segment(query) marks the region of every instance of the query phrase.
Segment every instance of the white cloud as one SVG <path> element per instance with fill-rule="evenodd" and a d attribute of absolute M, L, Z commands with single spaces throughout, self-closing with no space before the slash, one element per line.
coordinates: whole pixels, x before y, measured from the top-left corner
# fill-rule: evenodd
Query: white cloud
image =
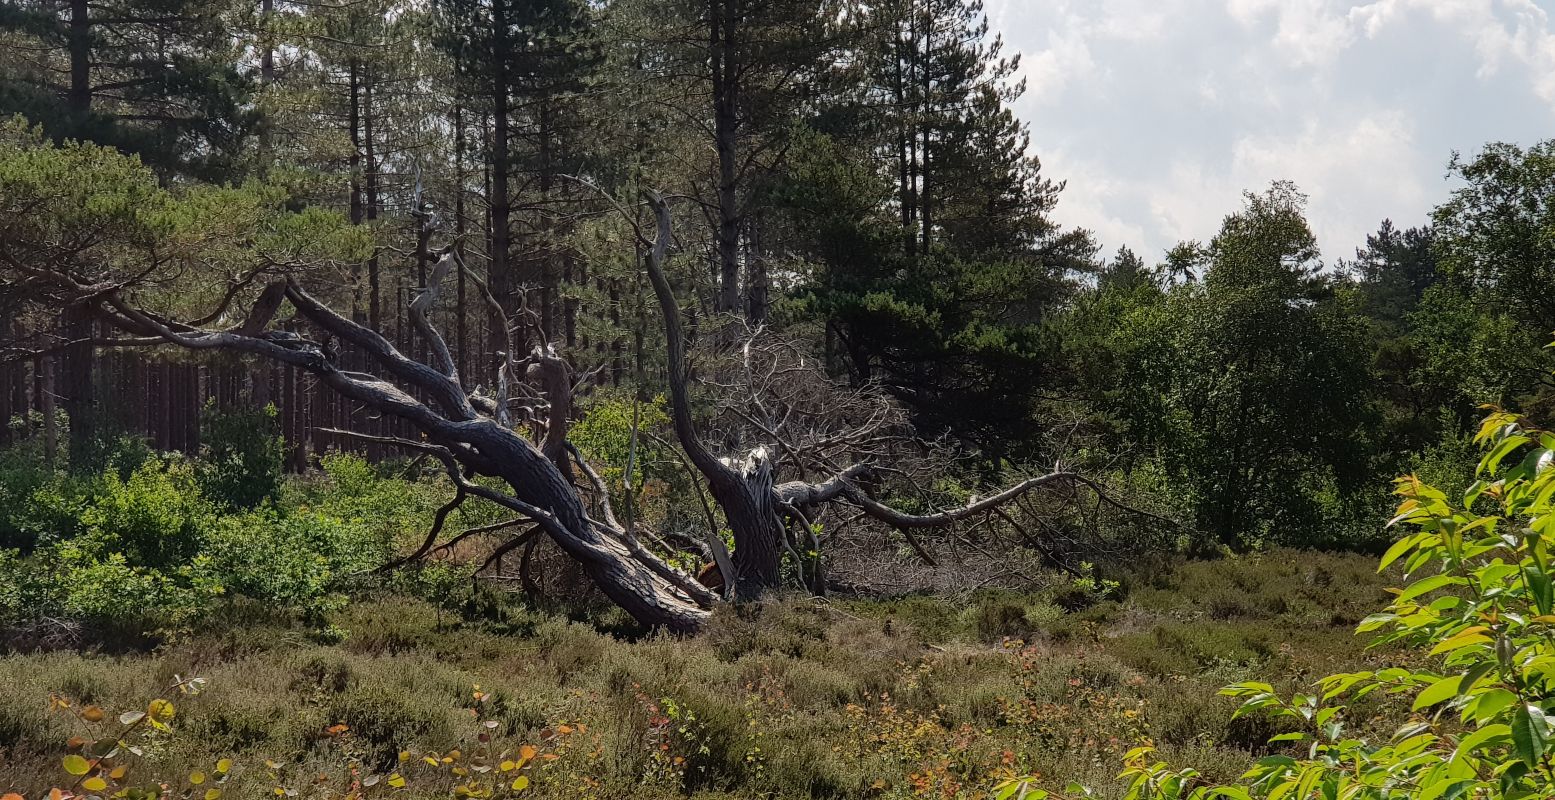
<path fill-rule="evenodd" d="M 1311 196 L 1309 214 L 1329 259 L 1347 255 L 1386 216 L 1405 226 L 1423 224 L 1432 205 L 1445 198 L 1444 165 L 1452 150 L 1469 151 L 1490 140 L 1532 142 L 1555 133 L 1555 0 L 1070 0 L 988 0 L 991 17 L 1012 49 L 1023 51 L 1030 91 L 1016 109 L 1033 124 L 1034 148 L 1050 177 L 1070 181 L 1057 213 L 1061 221 L 1094 229 L 1108 252 L 1123 243 L 1154 256 L 1181 238 L 1210 238 L 1225 215 L 1239 207 L 1241 191 L 1262 189 L 1271 179 L 1292 178 Z"/>
<path fill-rule="evenodd" d="M 1051 102 L 1062 96 L 1065 89 L 1072 81 L 1080 80 L 1095 74 L 1096 65 L 1091 55 L 1086 36 L 1078 30 L 1051 31 L 1048 38 L 1048 47 L 1031 55 L 1023 55 L 1020 66 L 1022 77 L 1026 80 L 1029 94 L 1033 97 Z"/>
<path fill-rule="evenodd" d="M 1093 232 L 1106 249 L 1105 255 L 1110 256 L 1117 246 L 1142 242 L 1149 238 L 1143 220 L 1127 218 L 1113 209 L 1116 205 L 1126 204 L 1140 195 L 1139 186 L 1112 174 L 1105 165 L 1056 150 L 1042 155 L 1043 169 L 1050 174 L 1063 176 L 1068 182 L 1061 200 L 1067 218 L 1085 220 L 1084 226 Z"/>
<path fill-rule="evenodd" d="M 1227 12 L 1245 28 L 1255 32 L 1272 13 L 1276 22 L 1271 44 L 1294 67 L 1319 67 L 1329 65 L 1354 40 L 1354 32 L 1346 13 L 1330 0 L 1228 0 Z"/>
<path fill-rule="evenodd" d="M 1366 234 L 1375 229 L 1382 216 L 1372 210 L 1388 207 L 1416 214 L 1429 205 L 1428 191 L 1414 167 L 1430 158 L 1415 149 L 1412 117 L 1400 110 L 1385 110 L 1360 118 L 1346 126 L 1336 126 L 1312 118 L 1299 133 L 1287 136 L 1249 136 L 1236 142 L 1230 179 L 1246 188 L 1257 189 L 1274 180 L 1292 179 L 1310 196 L 1309 221 L 1328 254 L 1348 255 L 1347 247 L 1363 242 Z"/>

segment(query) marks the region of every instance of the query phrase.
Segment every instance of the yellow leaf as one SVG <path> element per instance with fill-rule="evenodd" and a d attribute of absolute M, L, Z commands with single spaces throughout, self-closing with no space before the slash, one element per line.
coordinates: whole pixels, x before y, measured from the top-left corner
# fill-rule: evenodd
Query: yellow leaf
<path fill-rule="evenodd" d="M 215 766 L 215 771 L 219 774 L 224 774 L 231 770 L 232 763 L 230 759 L 220 759 Z"/>
<path fill-rule="evenodd" d="M 99 776 L 93 776 L 82 781 L 81 786 L 88 791 L 101 791 L 107 788 L 108 784 L 104 779 Z"/>
<path fill-rule="evenodd" d="M 115 781 L 122 780 L 127 773 L 128 769 L 126 765 L 121 765 L 114 768 L 110 773 L 110 777 Z"/>
<path fill-rule="evenodd" d="M 155 699 L 148 704 L 147 713 L 150 717 L 158 718 L 164 721 L 173 718 L 175 711 L 174 706 L 170 701 L 163 699 Z"/>
<path fill-rule="evenodd" d="M 189 778 L 189 782 L 194 785 L 200 785 L 204 783 L 206 779 L 205 773 L 198 771 L 190 772 Z"/>
<path fill-rule="evenodd" d="M 213 788 L 206 791 L 204 795 L 204 800 L 218 800 L 222 795 L 222 790 L 218 788 Z"/>
<path fill-rule="evenodd" d="M 511 760 L 504 760 L 499 765 L 499 770 L 503 772 L 508 772 L 517 768 L 518 764 Z"/>
<path fill-rule="evenodd" d="M 411 752 L 407 750 L 403 750 L 399 752 L 398 761 L 403 762 L 408 761 L 411 757 Z"/>
<path fill-rule="evenodd" d="M 511 782 L 511 789 L 515 791 L 523 791 L 529 787 L 530 781 L 528 777 L 523 775 L 520 775 Z"/>
<path fill-rule="evenodd" d="M 391 788 L 402 788 L 406 786 L 406 780 L 396 772 L 388 778 L 387 783 Z"/>
<path fill-rule="evenodd" d="M 90 770 L 90 764 L 86 759 L 79 755 L 72 754 L 65 757 L 62 762 L 62 766 L 68 774 L 79 776 L 84 775 Z"/>
<path fill-rule="evenodd" d="M 1431 656 L 1463 648 L 1476 644 L 1488 643 L 1492 641 L 1490 637 L 1479 631 L 1475 631 L 1471 629 L 1450 638 L 1438 644 L 1430 651 Z"/>

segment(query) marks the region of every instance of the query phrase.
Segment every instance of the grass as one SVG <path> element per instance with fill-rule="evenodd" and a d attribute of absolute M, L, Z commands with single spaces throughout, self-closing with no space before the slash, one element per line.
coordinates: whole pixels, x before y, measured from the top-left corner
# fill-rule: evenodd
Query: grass
<path fill-rule="evenodd" d="M 1265 555 L 1178 565 L 1129 582 L 1125 597 L 1065 612 L 1051 596 L 989 592 L 955 600 L 925 597 L 830 603 L 794 598 L 719 612 L 707 632 L 694 639 L 612 637 L 589 625 L 537 614 L 498 598 L 461 617 L 396 595 L 356 603 L 335 615 L 329 637 L 270 618 L 261 608 L 236 605 L 200 634 L 165 642 L 153 651 L 13 653 L 0 659 L 0 786 L 34 798 L 66 777 L 60 767 L 71 738 L 97 735 L 76 714 L 50 708 L 50 695 L 104 708 L 111 723 L 121 711 L 140 708 L 178 679 L 197 675 L 209 681 L 204 693 L 181 699 L 168 731 L 148 734 L 126 780 L 159 775 L 175 792 L 188 789 L 187 776 L 229 758 L 225 796 L 339 796 L 351 788 L 401 797 L 451 797 L 459 786 L 503 785 L 506 794 L 547 798 L 802 798 L 982 797 L 1000 777 L 1035 772 L 1113 792 L 1120 754 L 1148 739 L 1170 760 L 1199 765 L 1217 779 L 1235 776 L 1274 731 L 1258 721 L 1229 721 L 1230 704 L 1214 694 L 1224 684 L 1256 676 L 1289 690 L 1327 673 L 1396 659 L 1398 654 L 1369 650 L 1351 632 L 1354 622 L 1386 600 L 1368 557 L 1273 551 Z M 1363 707 L 1357 724 L 1382 730 L 1408 714 L 1380 698 Z M 361 786 L 368 776 L 405 778 L 405 789 Z M 501 771 L 501 761 L 518 762 L 528 746 L 535 750 L 522 769 Z M 515 794 L 513 775 L 529 783 Z"/>

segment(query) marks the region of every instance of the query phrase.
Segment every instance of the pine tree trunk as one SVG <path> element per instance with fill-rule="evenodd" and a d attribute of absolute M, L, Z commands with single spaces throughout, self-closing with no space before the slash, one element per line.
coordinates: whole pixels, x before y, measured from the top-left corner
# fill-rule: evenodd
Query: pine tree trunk
<path fill-rule="evenodd" d="M 491 244 L 488 281 L 496 298 L 511 319 L 517 307 L 516 288 L 510 265 L 510 227 L 511 210 L 509 192 L 510 163 L 509 106 L 510 87 L 507 72 L 510 50 L 506 0 L 492 0 L 492 41 L 490 54 L 492 114 L 492 139 L 488 152 L 491 176 L 491 186 L 488 201 L 491 215 L 490 226 Z M 489 342 L 493 349 L 502 348 L 507 336 L 501 318 L 494 314 L 489 319 Z M 524 334 L 525 326 L 521 325 L 514 347 L 521 351 L 525 350 Z M 504 361 L 496 357 L 493 367 L 494 374 Z"/>
<path fill-rule="evenodd" d="M 68 34 L 68 44 L 70 64 L 70 87 L 67 99 L 68 108 L 78 128 L 76 134 L 85 138 L 84 126 L 91 111 L 92 92 L 91 87 L 91 34 L 90 5 L 88 0 L 70 0 L 70 14 Z"/>
<path fill-rule="evenodd" d="M 454 221 L 456 254 L 461 264 L 467 263 L 465 247 L 466 222 L 465 215 L 465 115 L 463 106 L 464 98 L 461 94 L 456 96 L 454 108 L 455 151 Z M 455 322 L 455 352 L 456 366 L 460 375 L 469 375 L 469 339 L 467 325 L 467 292 L 465 271 L 459 268 L 456 273 Z M 456 67 L 456 72 L 462 72 L 462 61 Z"/>
<path fill-rule="evenodd" d="M 364 74 L 363 91 L 363 131 L 365 163 L 365 213 L 366 221 L 370 224 L 377 220 L 379 209 L 379 166 L 375 146 L 373 97 L 374 79 L 370 69 Z M 370 327 L 378 329 L 381 322 L 380 260 L 375 250 L 368 260 L 369 308 L 368 318 Z"/>
<path fill-rule="evenodd" d="M 719 269 L 719 287 L 715 309 L 720 312 L 731 312 L 740 309 L 739 275 L 738 140 L 739 68 L 735 39 L 738 34 L 739 0 L 710 0 L 709 23 L 715 147 L 718 161 L 718 201 L 717 254 Z"/>

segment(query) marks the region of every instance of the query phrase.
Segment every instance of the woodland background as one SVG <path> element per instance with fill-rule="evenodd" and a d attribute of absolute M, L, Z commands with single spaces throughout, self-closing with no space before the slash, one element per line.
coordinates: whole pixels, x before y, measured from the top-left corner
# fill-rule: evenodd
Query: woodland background
<path fill-rule="evenodd" d="M 1548 417 L 1555 322 L 1555 140 L 1442 155 L 1452 176 L 1427 226 L 1401 229 L 1385 219 L 1365 242 L 1324 243 L 1324 262 L 1293 183 L 1251 188 L 1218 229 L 1159 254 L 1137 254 L 1058 223 L 1063 184 L 1047 177 L 1011 104 L 1025 88 L 976 0 L 548 0 L 328 1 L 12 0 L 0 9 L 0 379 L 0 615 L 12 650 L 132 652 L 142 676 L 256 659 L 270 665 L 244 675 L 308 674 L 285 691 L 368 742 L 351 764 L 394 756 L 402 734 L 447 743 L 466 674 L 446 678 L 435 703 L 383 685 L 381 656 L 502 662 L 509 674 L 546 669 L 544 701 L 504 709 L 504 732 L 517 738 L 613 697 L 616 734 L 555 791 L 589 775 L 603 797 L 655 769 L 669 791 L 853 796 L 969 792 L 996 776 L 1111 756 L 1127 698 L 1187 677 L 1212 681 L 1275 664 L 1295 681 L 1320 668 L 1268 639 L 1267 625 L 1348 627 L 1376 590 L 1348 557 L 1278 549 L 1372 552 L 1387 546 L 1388 478 L 1409 472 L 1461 494 L 1478 458 L 1470 434 L 1484 404 Z M 437 357 L 409 311 L 448 252 L 459 258 L 430 314 L 469 390 L 496 393 L 500 366 L 527 354 L 564 360 L 570 373 L 567 440 L 600 471 L 594 493 L 651 534 L 657 559 L 690 573 L 714 562 L 708 536 L 737 546 L 676 435 L 670 341 L 648 272 L 653 206 L 635 204 L 644 191 L 663 193 L 673 222 L 672 292 L 691 351 L 692 416 L 709 450 L 734 460 L 773 439 L 750 405 L 779 391 L 798 398 L 808 447 L 862 426 L 875 438 L 845 445 L 886 467 L 868 490 L 910 514 L 968 507 L 1022 477 L 1064 471 L 1088 480 L 914 535 L 863 513 L 831 511 L 789 531 L 780 583 L 806 596 L 715 614 L 711 632 L 685 646 L 715 684 L 780 717 L 859 731 L 847 714 L 907 714 L 883 696 L 901 692 L 912 720 L 871 718 L 858 750 L 902 744 L 893 766 L 861 773 L 800 748 L 804 724 L 783 728 L 784 757 L 817 770 L 803 786 L 772 777 L 721 699 L 651 665 L 635 647 L 671 648 L 602 601 L 562 552 L 532 537 L 515 553 L 497 507 L 461 505 L 440 546 L 391 571 L 443 518 L 450 487 L 437 463 L 389 441 L 419 436 L 412 425 L 334 392 L 298 366 L 170 345 L 130 347 L 79 293 L 64 300 L 38 275 L 77 268 L 168 317 L 227 325 L 262 288 L 249 268 L 259 260 L 420 361 Z M 233 719 L 173 748 L 172 764 L 217 753 L 304 747 L 276 709 L 232 699 Z M 51 692 L 97 696 L 126 692 L 91 655 L 44 654 L 4 662 Z M 0 744 L 43 786 L 55 731 L 21 705 L 0 710 Z M 910 672 L 948 649 L 996 673 L 985 692 L 927 691 Z M 315 345 L 345 371 L 368 369 L 370 353 L 317 332 L 288 304 L 267 336 Z M 1188 749 L 1253 748 L 1248 733 L 1157 719 L 1133 732 Z M 1103 717 L 1101 738 L 1053 740 L 1077 702 Z M 981 739 L 976 763 L 951 763 L 957 735 L 995 722 L 1014 739 Z M 1046 635 L 1064 655 L 1064 683 L 1034 667 L 1025 640 Z M 778 478 L 812 480 L 806 455 L 780 452 Z M 1321 600 L 1336 579 L 1359 593 L 1327 610 Z M 651 729 L 676 750 L 634 751 Z M 324 747 L 306 755 L 326 769 L 346 758 Z M 1335 662 L 1370 657 L 1339 645 Z"/>

